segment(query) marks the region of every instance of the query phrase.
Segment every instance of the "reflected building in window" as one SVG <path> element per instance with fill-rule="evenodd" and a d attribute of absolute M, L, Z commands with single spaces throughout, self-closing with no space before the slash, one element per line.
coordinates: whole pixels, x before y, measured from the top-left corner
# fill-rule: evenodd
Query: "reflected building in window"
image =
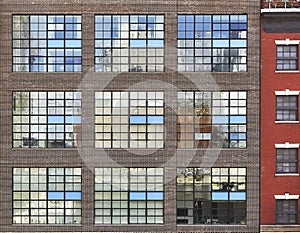
<path fill-rule="evenodd" d="M 95 72 L 162 72 L 164 69 L 164 15 L 95 15 Z"/>
<path fill-rule="evenodd" d="M 81 24 L 81 15 L 13 15 L 13 72 L 81 72 L 82 47 L 81 42 L 82 35 Z"/>
<path fill-rule="evenodd" d="M 247 122 L 247 115 L 246 111 L 247 107 L 246 101 L 247 97 L 245 91 L 233 92 L 190 92 L 178 92 L 177 96 L 178 100 L 178 120 L 177 124 L 178 136 L 178 148 L 246 148 Z"/>
<path fill-rule="evenodd" d="M 81 92 L 60 92 L 45 92 L 41 91 L 37 92 L 22 92 L 13 92 L 13 147 L 25 148 L 72 148 L 80 146 L 81 138 Z"/>

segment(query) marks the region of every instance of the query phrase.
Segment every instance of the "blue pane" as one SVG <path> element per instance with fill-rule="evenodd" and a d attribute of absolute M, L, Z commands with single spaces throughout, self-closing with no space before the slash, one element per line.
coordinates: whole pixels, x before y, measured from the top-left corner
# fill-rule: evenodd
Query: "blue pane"
<path fill-rule="evenodd" d="M 194 22 L 194 15 L 186 15 L 186 22 Z"/>
<path fill-rule="evenodd" d="M 231 133 L 230 136 L 231 141 L 232 140 L 236 139 L 240 139 L 241 140 L 246 139 L 246 133 Z"/>
<path fill-rule="evenodd" d="M 178 23 L 178 31 L 184 31 L 185 29 L 185 24 L 180 23 L 179 25 Z"/>
<path fill-rule="evenodd" d="M 66 47 L 69 48 L 81 48 L 81 40 L 66 40 Z"/>
<path fill-rule="evenodd" d="M 230 116 L 230 123 L 233 124 L 246 124 L 246 116 Z"/>
<path fill-rule="evenodd" d="M 186 30 L 191 31 L 195 30 L 194 29 L 194 24 L 192 23 L 187 23 L 186 26 Z"/>
<path fill-rule="evenodd" d="M 212 192 L 212 200 L 228 200 L 228 192 Z"/>
<path fill-rule="evenodd" d="M 55 34 L 55 38 L 58 39 L 64 38 L 64 32 L 62 31 L 56 31 Z"/>
<path fill-rule="evenodd" d="M 146 40 L 130 40 L 130 47 L 146 47 Z"/>
<path fill-rule="evenodd" d="M 81 124 L 81 116 L 66 116 L 66 123 L 69 124 Z"/>
<path fill-rule="evenodd" d="M 63 48 L 64 46 L 64 40 L 48 40 L 48 47 L 51 48 Z"/>
<path fill-rule="evenodd" d="M 228 116 L 213 116 L 212 119 L 212 123 L 215 124 L 228 124 Z"/>
<path fill-rule="evenodd" d="M 186 34 L 186 38 L 194 38 L 194 32 L 192 31 L 187 31 Z"/>
<path fill-rule="evenodd" d="M 66 192 L 66 200 L 81 200 L 81 192 Z"/>
<path fill-rule="evenodd" d="M 155 16 L 153 15 L 154 16 L 149 15 L 148 18 L 148 23 L 154 23 L 155 21 Z"/>
<path fill-rule="evenodd" d="M 64 200 L 64 192 L 48 192 L 48 199 L 51 200 Z"/>
<path fill-rule="evenodd" d="M 239 139 L 239 134 L 237 133 L 231 133 L 230 136 L 231 141 L 232 140 L 236 140 Z"/>
<path fill-rule="evenodd" d="M 204 15 L 203 19 L 204 17 L 204 22 L 211 22 L 212 20 L 211 16 L 209 15 Z"/>
<path fill-rule="evenodd" d="M 148 116 L 148 123 L 151 124 L 163 124 L 164 122 L 164 117 L 162 116 Z"/>
<path fill-rule="evenodd" d="M 66 61 L 65 59 L 66 64 L 81 64 L 81 57 L 66 57 Z"/>
<path fill-rule="evenodd" d="M 130 192 L 130 196 L 129 199 L 132 200 L 146 200 L 146 192 Z"/>
<path fill-rule="evenodd" d="M 229 40 L 213 40 L 213 47 L 229 47 Z"/>
<path fill-rule="evenodd" d="M 247 15 L 239 15 L 239 22 L 247 22 Z"/>
<path fill-rule="evenodd" d="M 64 117 L 62 116 L 48 116 L 48 124 L 63 124 L 64 122 Z"/>
<path fill-rule="evenodd" d="M 246 193 L 244 192 L 230 192 L 230 200 L 246 200 Z"/>
<path fill-rule="evenodd" d="M 183 15 L 179 15 L 178 18 L 178 22 L 185 22 L 185 16 Z"/>
<path fill-rule="evenodd" d="M 231 15 L 230 18 L 231 22 L 238 22 L 239 18 L 239 15 Z"/>
<path fill-rule="evenodd" d="M 246 139 L 246 133 L 239 133 L 239 139 Z"/>
<path fill-rule="evenodd" d="M 245 29 L 243 30 L 247 29 L 247 24 L 245 23 L 243 24 L 239 24 L 239 29 Z"/>
<path fill-rule="evenodd" d="M 147 195 L 147 200 L 162 200 L 164 199 L 164 195 L 163 192 L 148 192 Z"/>
<path fill-rule="evenodd" d="M 178 34 L 178 38 L 185 38 L 185 32 L 183 31 L 179 31 Z"/>
<path fill-rule="evenodd" d="M 162 40 L 148 40 L 148 47 L 163 47 L 164 45 L 164 41 Z"/>
<path fill-rule="evenodd" d="M 130 116 L 130 124 L 146 124 L 146 116 Z"/>
<path fill-rule="evenodd" d="M 230 45 L 232 47 L 246 47 L 246 40 L 231 40 Z"/>

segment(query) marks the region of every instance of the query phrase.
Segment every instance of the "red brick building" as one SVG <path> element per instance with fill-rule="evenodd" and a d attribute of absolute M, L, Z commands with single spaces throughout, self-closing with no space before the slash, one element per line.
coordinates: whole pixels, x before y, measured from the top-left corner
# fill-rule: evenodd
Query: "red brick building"
<path fill-rule="evenodd" d="M 300 126 L 299 123 L 299 95 L 300 91 L 299 54 L 300 32 L 299 20 L 300 15 L 299 1 L 274 1 L 271 0 L 262 2 L 261 49 L 261 197 L 260 212 L 261 232 L 300 232 L 300 214 L 299 216 L 300 204 L 299 198 L 300 190 L 299 163 Z"/>

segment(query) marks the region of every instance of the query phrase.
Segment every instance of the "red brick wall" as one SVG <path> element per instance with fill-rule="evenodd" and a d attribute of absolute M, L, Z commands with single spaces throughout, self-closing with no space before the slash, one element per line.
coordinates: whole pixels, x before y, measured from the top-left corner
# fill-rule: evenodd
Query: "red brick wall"
<path fill-rule="evenodd" d="M 300 73 L 275 72 L 276 66 L 276 47 L 275 40 L 284 40 L 288 38 L 291 40 L 300 40 L 300 33 L 265 33 L 262 24 L 261 39 L 261 123 L 261 196 L 260 194 L 261 202 L 261 219 L 260 217 L 261 224 L 276 224 L 276 205 L 274 195 L 283 195 L 284 193 L 297 194 L 299 195 L 300 191 L 300 176 L 275 176 L 276 170 L 276 153 L 275 144 L 284 144 L 285 142 L 296 143 L 300 143 L 300 124 L 275 123 L 276 113 L 276 99 L 275 90 L 280 91 L 284 91 L 285 89 L 296 90 L 300 90 Z M 300 214 L 298 217 L 298 222 L 300 222 Z"/>

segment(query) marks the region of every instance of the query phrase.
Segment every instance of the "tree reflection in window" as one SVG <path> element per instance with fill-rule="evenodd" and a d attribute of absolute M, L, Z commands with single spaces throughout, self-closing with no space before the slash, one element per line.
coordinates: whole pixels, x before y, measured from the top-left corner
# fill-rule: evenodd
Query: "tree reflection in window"
<path fill-rule="evenodd" d="M 187 91 L 185 92 L 178 92 L 178 119 L 177 123 L 178 129 L 178 148 L 205 148 L 209 147 L 216 148 L 246 148 L 246 126 L 247 122 L 246 109 L 246 91 L 237 91 L 207 92 L 195 92 Z"/>

